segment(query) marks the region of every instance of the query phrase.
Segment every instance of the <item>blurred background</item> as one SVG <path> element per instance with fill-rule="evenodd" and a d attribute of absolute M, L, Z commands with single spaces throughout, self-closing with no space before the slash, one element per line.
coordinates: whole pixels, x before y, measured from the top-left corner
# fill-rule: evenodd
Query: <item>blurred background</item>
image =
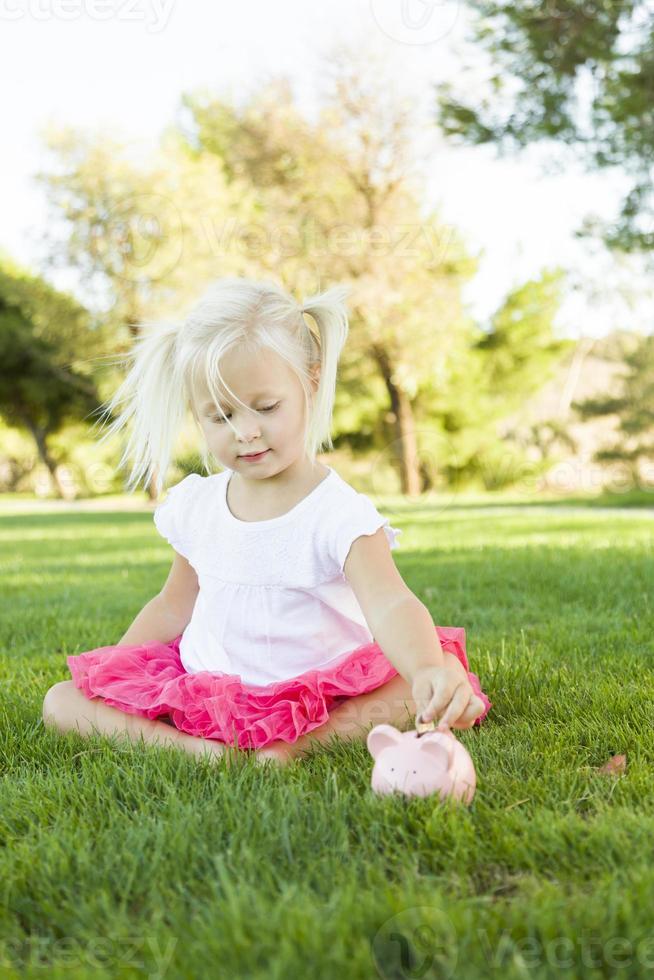
<path fill-rule="evenodd" d="M 532 498 L 619 495 L 622 502 L 654 499 L 654 344 L 652 314 L 654 87 L 654 15 L 651 4 L 634 0 L 531 0 L 517 4 L 455 0 L 338 0 L 319 6 L 288 0 L 211 5 L 188 0 L 1 0 L 0 71 L 4 85 L 0 244 L 0 493 L 13 500 L 112 501 L 124 493 L 120 440 L 98 446 L 97 411 L 121 382 L 124 358 L 144 320 L 183 318 L 210 279 L 227 274 L 277 279 L 298 298 L 343 281 L 351 286 L 349 339 L 342 357 L 329 461 L 360 490 L 382 494 L 510 493 Z M 168 484 L 201 467 L 191 419 L 177 446 Z M 154 502 L 154 488 L 144 488 L 124 501 Z"/>

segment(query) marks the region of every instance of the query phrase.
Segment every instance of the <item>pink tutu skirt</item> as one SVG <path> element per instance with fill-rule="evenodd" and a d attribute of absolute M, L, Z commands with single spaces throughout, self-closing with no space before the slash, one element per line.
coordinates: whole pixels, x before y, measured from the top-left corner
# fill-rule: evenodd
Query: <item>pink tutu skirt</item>
<path fill-rule="evenodd" d="M 388 682 L 398 673 L 375 641 L 351 650 L 323 669 L 312 669 L 292 678 L 264 685 L 245 684 L 239 675 L 208 671 L 187 674 L 181 662 L 179 651 L 180 636 L 170 643 L 153 642 L 136 645 L 108 645 L 65 658 L 75 686 L 91 699 L 100 697 L 109 705 L 128 713 L 171 723 L 181 731 L 207 739 L 215 739 L 241 749 L 258 749 L 278 740 L 291 743 L 326 722 L 333 708 L 350 698 L 371 691 Z M 465 667 L 473 690 L 485 705 L 485 711 L 474 723 L 479 724 L 493 705 L 482 691 L 478 677 L 470 671 L 465 649 L 465 628 L 436 626 L 436 631 L 444 651 L 454 653 Z"/>

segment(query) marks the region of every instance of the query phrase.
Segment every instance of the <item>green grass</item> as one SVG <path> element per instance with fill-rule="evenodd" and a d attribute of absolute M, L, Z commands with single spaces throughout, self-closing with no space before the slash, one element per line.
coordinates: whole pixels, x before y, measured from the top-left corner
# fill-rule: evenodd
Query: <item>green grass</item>
<path fill-rule="evenodd" d="M 405 581 L 429 607 L 437 624 L 466 626 L 469 658 L 494 706 L 483 726 L 456 734 L 474 757 L 479 786 L 471 808 L 429 799 L 380 798 L 370 788 L 372 761 L 364 743 L 333 742 L 281 771 L 215 765 L 167 749 L 44 731 L 41 719 L 42 696 L 52 683 L 69 677 L 65 656 L 117 641 L 133 617 L 166 580 L 171 553 L 152 525 L 151 512 L 0 512 L 4 600 L 1 611 L 0 977 L 261 977 L 358 978 L 651 976 L 654 972 L 654 834 L 653 513 L 508 502 L 490 497 L 441 504 L 376 501 L 404 533 L 394 556 Z M 603 776 L 597 769 L 619 752 L 628 756 L 625 775 Z"/>

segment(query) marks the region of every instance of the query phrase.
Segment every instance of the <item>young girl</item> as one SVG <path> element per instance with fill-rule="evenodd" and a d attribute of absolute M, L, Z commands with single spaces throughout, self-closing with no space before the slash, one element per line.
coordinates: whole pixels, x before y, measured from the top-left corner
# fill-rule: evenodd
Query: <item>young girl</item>
<path fill-rule="evenodd" d="M 120 466 L 133 454 L 129 492 L 144 478 L 161 490 L 177 434 L 189 407 L 200 434 L 204 476 L 192 473 L 173 486 L 154 512 L 155 527 L 173 548 L 172 568 L 162 589 L 143 609 L 118 643 L 66 657 L 73 679 L 56 684 L 45 694 L 43 721 L 61 731 L 99 732 L 176 746 L 195 754 L 242 756 L 238 750 L 253 750 L 258 761 L 286 762 L 334 735 L 365 739 L 371 724 L 388 723 L 404 729 L 438 717 L 440 725 L 467 729 L 484 718 L 492 705 L 468 665 L 463 627 L 435 627 L 429 612 L 403 581 L 390 554 L 399 533 L 365 495 L 352 488 L 332 467 L 317 460 L 316 453 L 324 445 L 332 449 L 330 430 L 339 356 L 348 334 L 347 287 L 336 286 L 299 304 L 275 283 L 235 277 L 215 280 L 183 324 L 146 324 L 130 355 L 133 364 L 106 412 L 126 403 L 105 437 L 134 423 Z M 224 468 L 211 475 L 209 456 Z"/>

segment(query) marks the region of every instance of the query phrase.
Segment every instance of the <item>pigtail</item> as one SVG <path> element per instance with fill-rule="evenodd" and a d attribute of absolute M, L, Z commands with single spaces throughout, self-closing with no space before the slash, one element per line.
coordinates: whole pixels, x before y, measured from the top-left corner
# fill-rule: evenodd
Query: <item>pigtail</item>
<path fill-rule="evenodd" d="M 178 324 L 151 322 L 142 325 L 137 339 L 127 357 L 128 373 L 120 386 L 106 406 L 103 417 L 114 415 L 119 406 L 123 406 L 101 440 L 100 444 L 132 423 L 132 430 L 118 466 L 121 470 L 131 457 L 132 465 L 126 487 L 130 494 L 143 479 L 146 488 L 154 481 L 157 494 L 161 492 L 171 457 L 173 444 L 185 420 L 184 383 L 178 372 L 176 350 L 179 328 Z"/>
<path fill-rule="evenodd" d="M 319 338 L 317 346 L 319 350 L 320 380 L 315 396 L 313 415 L 307 435 L 307 450 L 311 458 L 315 458 L 315 453 L 323 446 L 330 450 L 334 449 L 331 434 L 331 422 L 336 390 L 338 364 L 341 352 L 348 336 L 349 328 L 346 300 L 350 293 L 350 286 L 340 284 L 306 298 L 300 306 L 301 313 L 311 315 L 318 329 Z"/>

